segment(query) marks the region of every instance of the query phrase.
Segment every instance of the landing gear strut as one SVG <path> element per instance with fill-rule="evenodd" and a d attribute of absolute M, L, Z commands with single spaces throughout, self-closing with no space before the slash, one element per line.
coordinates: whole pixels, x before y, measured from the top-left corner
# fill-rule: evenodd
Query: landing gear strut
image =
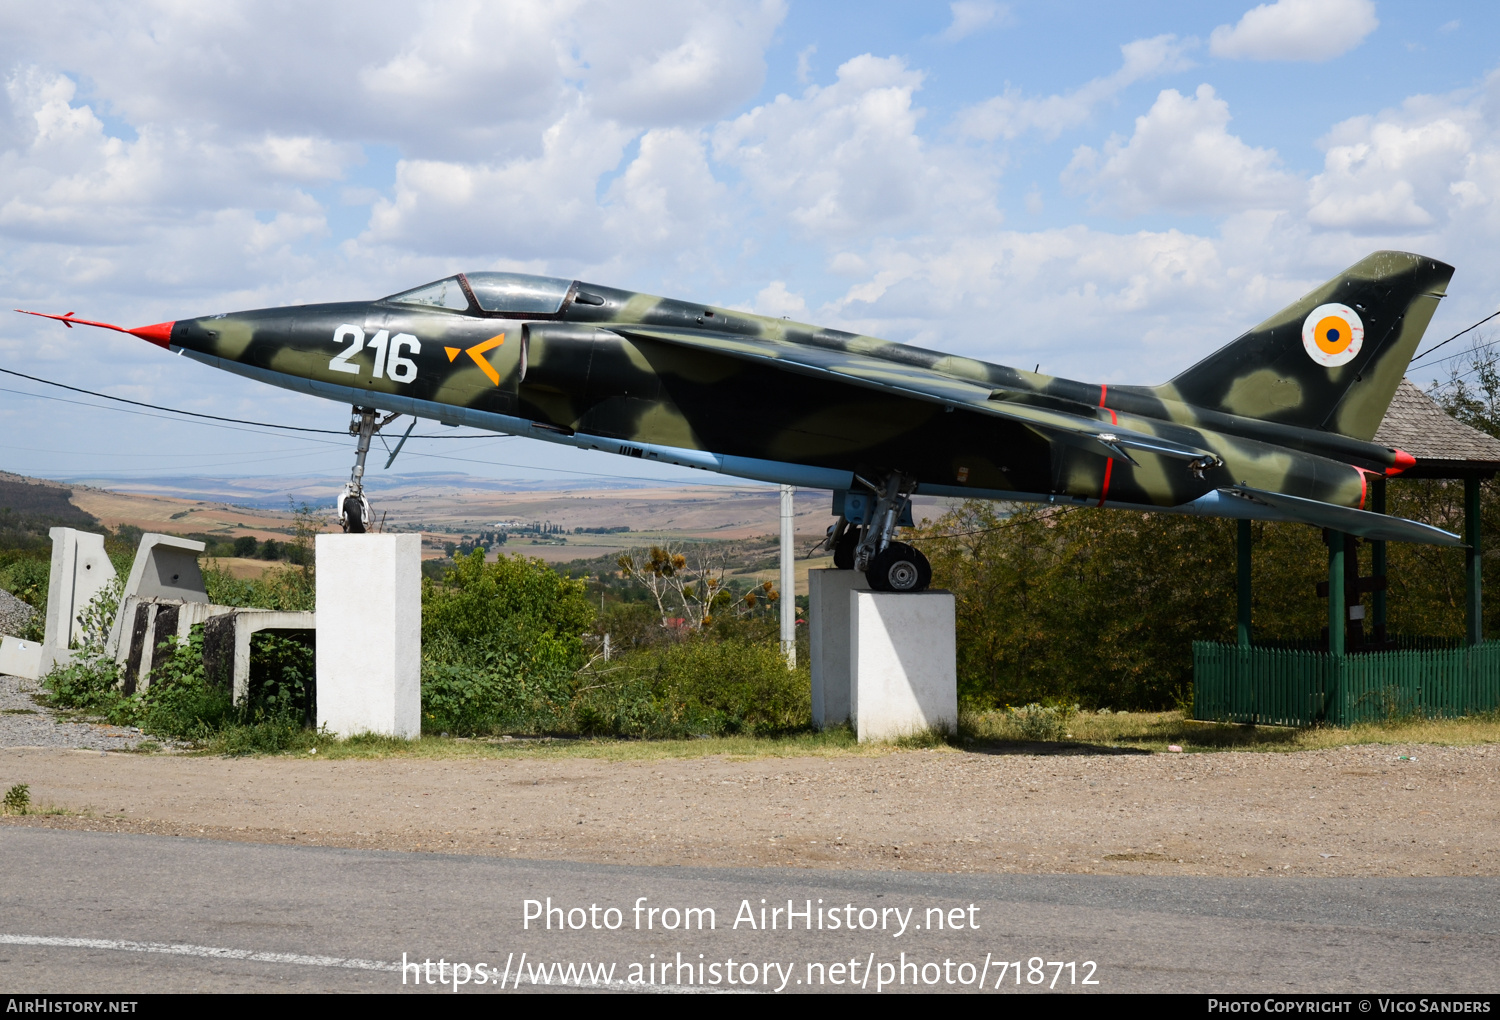
<path fill-rule="evenodd" d="M 355 462 L 349 481 L 338 497 L 336 508 L 341 526 L 346 533 L 355 534 L 365 533 L 373 521 L 372 511 L 363 491 L 362 481 L 372 436 L 400 415 L 392 413 L 380 420 L 378 409 L 356 406 L 351 409 L 350 434 L 358 437 Z"/>
<path fill-rule="evenodd" d="M 835 568 L 863 571 L 871 588 L 878 591 L 897 592 L 918 592 L 926 589 L 931 584 L 931 566 L 924 554 L 908 544 L 893 541 L 893 534 L 908 511 L 911 493 L 916 480 L 891 471 L 876 485 L 858 478 L 874 495 L 864 513 L 857 515 L 861 522 L 857 524 L 842 516 L 829 531 L 825 544 L 832 550 Z"/>

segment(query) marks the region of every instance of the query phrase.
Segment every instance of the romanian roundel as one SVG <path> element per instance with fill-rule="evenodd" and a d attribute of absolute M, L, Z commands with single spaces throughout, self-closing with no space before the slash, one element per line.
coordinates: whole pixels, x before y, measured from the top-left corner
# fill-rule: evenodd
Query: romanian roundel
<path fill-rule="evenodd" d="M 1305 319 L 1302 334 L 1305 350 L 1314 361 L 1326 367 L 1338 367 L 1350 362 L 1360 351 L 1364 336 L 1364 326 L 1358 314 L 1348 306 L 1337 302 L 1317 306 Z"/>

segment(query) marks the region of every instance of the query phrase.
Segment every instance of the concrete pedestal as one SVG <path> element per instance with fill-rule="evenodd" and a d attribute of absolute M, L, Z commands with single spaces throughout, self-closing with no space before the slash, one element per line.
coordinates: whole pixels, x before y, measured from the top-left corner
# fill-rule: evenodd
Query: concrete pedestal
<path fill-rule="evenodd" d="M 342 737 L 366 732 L 412 739 L 420 736 L 421 573 L 419 535 L 351 534 L 316 536 L 316 696 L 318 725 Z"/>
<path fill-rule="evenodd" d="M 812 716 L 814 725 L 821 729 L 842 724 L 851 719 L 850 592 L 867 586 L 864 573 L 851 570 L 819 569 L 809 571 L 809 624 Z"/>
<path fill-rule="evenodd" d="M 955 731 L 957 724 L 955 630 L 955 599 L 946 590 L 898 594 L 856 590 L 848 594 L 850 610 L 849 651 L 853 677 L 851 709 L 859 742 L 891 740 L 929 729 Z"/>

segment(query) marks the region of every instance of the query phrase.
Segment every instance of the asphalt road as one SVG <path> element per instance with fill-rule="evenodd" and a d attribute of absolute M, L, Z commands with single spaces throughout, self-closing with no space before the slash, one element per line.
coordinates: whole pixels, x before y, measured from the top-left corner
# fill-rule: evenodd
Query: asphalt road
<path fill-rule="evenodd" d="M 516 987 L 588 988 L 600 979 L 554 965 L 604 964 L 609 987 L 655 990 L 786 991 L 974 991 L 982 980 L 987 994 L 1046 991 L 1283 992 L 1493 992 L 1500 988 L 1500 878 L 1365 879 L 1049 876 L 630 867 L 415 853 L 383 852 L 0 827 L 0 971 L 6 993 L 217 991 L 438 991 L 439 959 L 447 995 L 457 974 L 460 994 L 502 993 Z M 684 931 L 681 910 L 713 908 L 715 927 Z M 552 914 L 553 931 L 542 928 L 547 899 L 568 913 Z M 402 957 L 433 968 L 400 971 Z M 543 917 L 526 924 L 527 899 Z M 787 929 L 786 900 L 799 912 Z M 810 900 L 812 931 L 801 915 Z"/>

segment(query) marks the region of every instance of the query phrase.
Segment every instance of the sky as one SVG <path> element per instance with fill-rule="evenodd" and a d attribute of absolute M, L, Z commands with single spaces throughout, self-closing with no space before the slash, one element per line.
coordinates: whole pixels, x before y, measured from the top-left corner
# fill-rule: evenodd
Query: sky
<path fill-rule="evenodd" d="M 1094 382 L 1164 382 L 1371 251 L 1389 247 L 1434 256 L 1458 268 L 1427 341 L 1442 339 L 1500 308 L 1500 50 L 1500 5 L 1452 0 L 1314 0 L 1159 2 L 693 0 L 319 3 L 54 0 L 0 5 L 0 295 L 5 307 L 67 313 L 132 326 L 248 308 L 377 297 L 461 270 L 506 269 L 569 277 L 808 321 Z M 227 475 L 348 476 L 353 443 L 336 435 L 280 435 L 96 408 L 101 401 L 0 374 L 0 469 L 49 478 Z M 342 430 L 348 408 L 222 374 L 129 337 L 8 313 L 0 321 L 0 367 L 148 403 L 258 421 Z M 427 424 L 402 452 L 394 471 L 462 471 L 491 478 L 656 476 L 713 482 L 714 476 L 525 440 L 455 434 Z M 1439 363 L 1412 372 L 1422 383 L 1445 374 Z"/>

